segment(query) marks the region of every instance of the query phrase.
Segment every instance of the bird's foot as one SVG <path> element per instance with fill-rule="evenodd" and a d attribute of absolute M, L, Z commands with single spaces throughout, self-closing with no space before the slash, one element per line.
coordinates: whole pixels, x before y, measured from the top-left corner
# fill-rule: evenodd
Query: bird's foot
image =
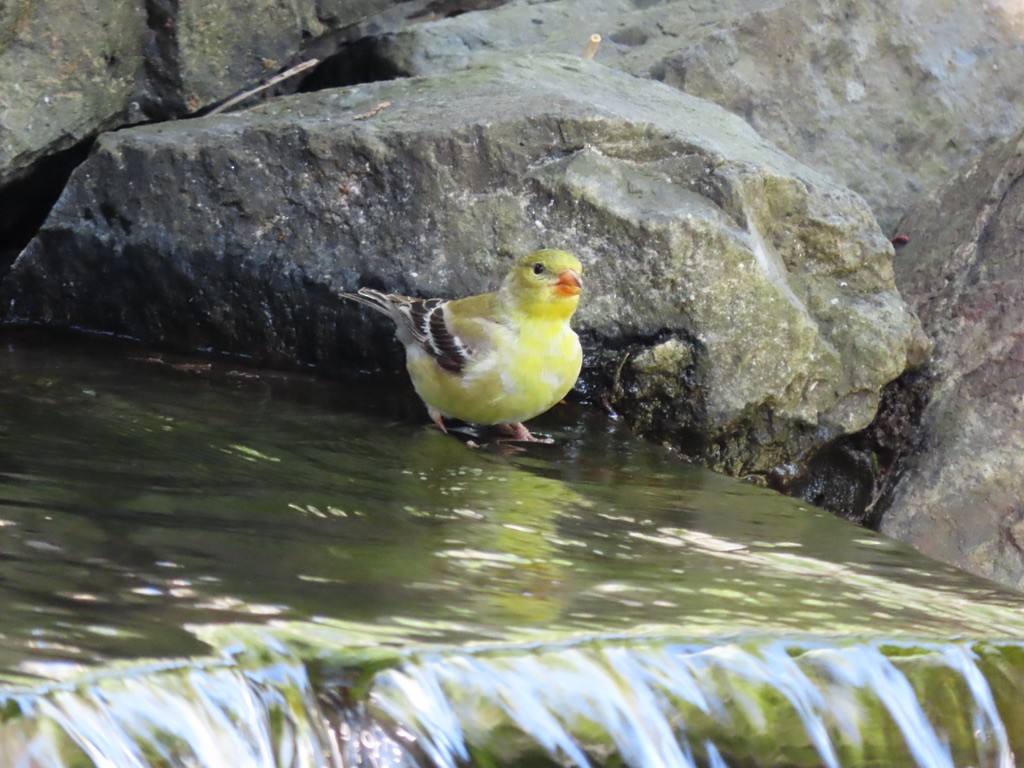
<path fill-rule="evenodd" d="M 554 442 L 552 438 L 538 438 L 533 436 L 523 423 L 515 423 L 513 424 L 504 424 L 498 425 L 498 429 L 506 435 L 506 439 L 510 441 L 521 442 L 535 442 L 549 444 Z"/>
<path fill-rule="evenodd" d="M 467 447 L 477 449 L 481 446 L 471 437 L 474 433 L 468 432 L 461 426 L 457 422 L 452 430 L 449 430 L 444 423 L 442 415 L 439 413 L 431 411 L 430 416 L 433 422 L 440 430 L 443 434 L 457 437 L 465 440 Z"/>
<path fill-rule="evenodd" d="M 444 434 L 448 434 L 448 431 L 444 424 L 442 415 L 439 412 L 431 411 L 430 416 L 432 420 Z"/>

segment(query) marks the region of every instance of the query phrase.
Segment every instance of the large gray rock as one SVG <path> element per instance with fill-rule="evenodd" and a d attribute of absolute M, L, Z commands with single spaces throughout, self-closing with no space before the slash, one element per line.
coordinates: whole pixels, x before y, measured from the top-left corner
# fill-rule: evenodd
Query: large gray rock
<path fill-rule="evenodd" d="M 621 0 L 557 0 L 543 4 L 520 0 L 493 11 L 467 14 L 382 37 L 379 51 L 409 74 L 425 74 L 468 65 L 477 57 L 503 48 L 527 57 L 541 51 L 581 52 L 591 32 L 605 36 L 597 60 L 640 76 L 651 77 L 721 105 L 746 119 L 758 132 L 790 154 L 865 196 L 885 229 L 896 223 L 919 191 L 936 187 L 995 138 L 1005 137 L 1024 123 L 1024 69 L 1023 16 L 1016 0 L 964 3 L 956 0 L 834 1 L 830 0 L 679 0 L 632 2 Z"/>
<path fill-rule="evenodd" d="M 87 153 L 91 139 L 100 132 L 133 123 L 181 117 L 227 98 L 305 56 L 304 49 L 316 40 L 319 49 L 330 52 L 335 36 L 327 32 L 347 28 L 368 15 L 394 3 L 390 0 L 121 0 L 95 3 L 68 3 L 57 0 L 0 0 L 0 274 L 36 229 L 59 194 L 71 170 Z"/>
<path fill-rule="evenodd" d="M 63 150 L 101 131 L 140 120 L 180 116 L 228 96 L 286 65 L 299 52 L 305 39 L 352 24 L 393 3 L 382 0 L 355 0 L 318 3 L 313 0 L 118 0 L 89 4 L 69 3 L 58 0 L 13 0 L 0 6 L 0 187 L 24 175 L 39 158 Z"/>
<path fill-rule="evenodd" d="M 587 381 L 644 432 L 673 442 L 712 466 L 737 472 L 761 472 L 835 436 L 864 428 L 875 412 L 880 388 L 923 354 L 921 331 L 894 288 L 890 247 L 862 200 L 784 154 L 727 111 L 673 89 L 570 56 L 491 61 L 453 74 L 282 98 L 241 114 L 121 131 L 103 137 L 3 286 L 5 317 L 126 334 L 154 343 L 225 350 L 278 364 L 319 364 L 328 368 L 401 359 L 388 324 L 333 296 L 331 291 L 369 284 L 412 294 L 461 295 L 492 289 L 514 257 L 541 246 L 564 247 L 582 256 L 587 292 L 577 321 L 588 342 Z"/>
<path fill-rule="evenodd" d="M 0 186 L 18 177 L 42 155 L 68 148 L 86 136 L 122 122 L 144 63 L 142 43 L 146 30 L 146 16 L 141 0 L 116 0 L 94 4 L 13 0 L 0 6 Z"/>
<path fill-rule="evenodd" d="M 918 202 L 900 227 L 912 237 L 896 261 L 899 286 L 918 311 L 925 329 L 935 341 L 934 388 L 922 422 L 921 445 L 893 493 L 893 501 L 882 521 L 882 531 L 909 542 L 931 556 L 1024 590 L 1024 280 L 1024 240 L 1024 134 L 1019 134 L 984 155 L 976 165 L 935 194 Z"/>

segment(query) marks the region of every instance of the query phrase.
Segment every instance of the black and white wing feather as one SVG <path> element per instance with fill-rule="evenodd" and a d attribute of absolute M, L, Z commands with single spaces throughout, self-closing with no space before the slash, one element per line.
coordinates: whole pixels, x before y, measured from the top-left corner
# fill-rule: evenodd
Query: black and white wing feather
<path fill-rule="evenodd" d="M 389 316 L 396 324 L 399 339 L 406 345 L 416 344 L 433 358 L 442 369 L 454 374 L 461 373 L 472 356 L 473 352 L 450 327 L 447 301 L 440 299 L 423 299 L 394 294 L 387 294 L 368 288 L 362 288 L 356 293 L 340 293 L 342 297 L 356 301 Z"/>

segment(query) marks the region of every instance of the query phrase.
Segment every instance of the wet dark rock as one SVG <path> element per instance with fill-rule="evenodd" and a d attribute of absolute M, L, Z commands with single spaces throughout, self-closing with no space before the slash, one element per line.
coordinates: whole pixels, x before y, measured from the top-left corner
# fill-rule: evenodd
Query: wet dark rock
<path fill-rule="evenodd" d="M 882 520 L 881 531 L 907 541 L 932 556 L 1008 585 L 1024 589 L 1024 389 L 1024 250 L 1020 234 L 1024 226 L 1024 134 L 1019 133 L 992 150 L 934 195 L 926 196 L 916 204 L 898 229 L 911 239 L 898 253 L 896 268 L 900 287 L 921 317 L 922 323 L 935 345 L 931 399 L 923 414 L 921 446 L 896 486 L 891 503 Z"/>
<path fill-rule="evenodd" d="M 766 476 L 766 484 L 789 495 L 796 496 L 858 524 L 877 528 L 892 499 L 892 493 L 908 464 L 922 448 L 923 434 L 921 422 L 933 382 L 926 369 L 910 369 L 883 389 L 879 407 L 875 417 L 867 428 L 852 435 L 842 437 L 814 452 L 803 462 L 778 466 Z"/>
<path fill-rule="evenodd" d="M 727 111 L 662 85 L 572 57 L 496 59 L 462 72 L 281 98 L 242 113 L 105 134 L 3 286 L 6 319 L 104 330 L 178 348 L 223 350 L 276 364 L 314 364 L 329 368 L 400 364 L 401 354 L 386 323 L 338 300 L 331 292 L 364 284 L 422 295 L 464 295 L 494 288 L 512 258 L 540 246 L 566 247 L 583 257 L 587 292 L 577 323 L 589 342 L 586 381 L 591 392 L 644 433 L 675 445 L 701 462 L 737 474 L 760 473 L 868 425 L 875 413 L 881 389 L 926 352 L 920 329 L 895 290 L 890 263 L 892 248 L 861 199 L 780 152 Z"/>
<path fill-rule="evenodd" d="M 769 485 L 788 494 L 802 499 L 820 508 L 826 509 L 845 519 L 862 524 L 867 522 L 875 485 L 875 470 L 869 454 L 854 449 L 841 440 L 816 453 L 798 469 L 793 466 L 777 468 L 769 477 Z"/>

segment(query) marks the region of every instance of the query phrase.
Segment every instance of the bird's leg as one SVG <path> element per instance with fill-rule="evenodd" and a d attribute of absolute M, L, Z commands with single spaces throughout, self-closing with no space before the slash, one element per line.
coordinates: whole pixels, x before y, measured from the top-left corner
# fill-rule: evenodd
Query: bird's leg
<path fill-rule="evenodd" d="M 428 411 L 432 420 L 445 435 L 448 432 L 444 424 L 442 416 L 440 412 L 431 409 Z"/>
<path fill-rule="evenodd" d="M 523 423 L 514 423 L 512 424 L 503 424 L 497 425 L 499 429 L 507 435 L 509 440 L 513 441 L 550 443 L 554 441 L 549 438 L 535 438 L 525 426 Z"/>
<path fill-rule="evenodd" d="M 517 441 L 530 442 L 534 441 L 533 436 L 523 423 L 515 423 L 511 424 L 501 425 L 503 430 L 507 433 L 511 440 Z"/>
<path fill-rule="evenodd" d="M 447 435 L 449 433 L 444 423 L 442 414 L 438 411 L 432 409 L 428 409 L 428 412 L 432 420 L 443 433 Z M 479 446 L 474 440 L 470 439 L 466 441 L 466 445 L 471 448 L 479 448 Z"/>

